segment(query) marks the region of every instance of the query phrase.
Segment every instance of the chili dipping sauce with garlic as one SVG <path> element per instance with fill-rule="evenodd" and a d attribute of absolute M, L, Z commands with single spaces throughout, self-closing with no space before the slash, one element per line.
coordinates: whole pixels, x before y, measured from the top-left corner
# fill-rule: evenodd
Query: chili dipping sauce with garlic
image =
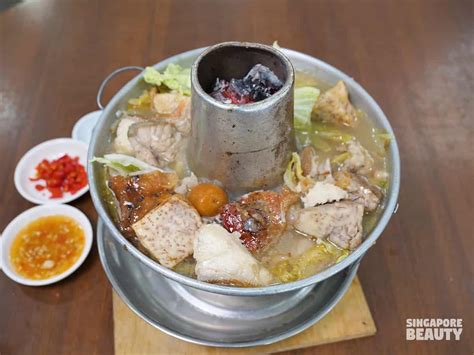
<path fill-rule="evenodd" d="M 40 280 L 51 278 L 64 272 L 70 268 L 79 258 L 83 251 L 85 246 L 85 234 L 82 228 L 73 218 L 62 215 L 53 215 L 38 218 L 20 230 L 13 242 L 10 251 L 10 260 L 14 270 L 27 279 Z"/>

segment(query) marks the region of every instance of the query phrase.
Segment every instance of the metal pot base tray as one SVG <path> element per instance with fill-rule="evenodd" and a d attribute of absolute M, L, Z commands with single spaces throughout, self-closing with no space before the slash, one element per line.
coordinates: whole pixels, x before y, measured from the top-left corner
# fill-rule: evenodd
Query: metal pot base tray
<path fill-rule="evenodd" d="M 270 344 L 290 337 L 306 329 L 324 317 L 337 303 L 349 288 L 358 268 L 358 261 L 340 272 L 320 283 L 296 291 L 267 296 L 230 296 L 211 293 L 184 286 L 161 275 L 136 259 L 107 231 L 103 222 L 99 220 L 97 227 L 97 241 L 100 258 L 106 273 L 115 291 L 121 298 L 137 315 L 156 328 L 179 339 L 198 344 L 221 347 L 246 347 Z"/>

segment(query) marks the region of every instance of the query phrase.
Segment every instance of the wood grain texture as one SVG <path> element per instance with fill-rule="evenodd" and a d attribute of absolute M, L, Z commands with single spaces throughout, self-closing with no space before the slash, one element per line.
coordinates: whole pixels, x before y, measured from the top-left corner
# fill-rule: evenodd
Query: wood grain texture
<path fill-rule="evenodd" d="M 319 322 L 298 335 L 276 343 L 259 347 L 239 349 L 228 349 L 202 346 L 181 341 L 158 330 L 147 323 L 130 310 L 117 294 L 113 292 L 114 339 L 116 355 L 142 355 L 155 353 L 162 355 L 172 354 L 177 355 L 213 355 L 217 354 L 224 355 L 265 354 L 298 349 L 329 343 L 370 336 L 376 334 L 376 328 L 363 292 L 360 282 L 356 277 L 344 296 L 334 309 Z"/>
<path fill-rule="evenodd" d="M 352 76 L 375 98 L 390 119 L 400 146 L 402 162 L 402 180 L 399 209 L 379 241 L 365 256 L 359 272 L 378 330 L 377 336 L 304 350 L 300 354 L 422 354 L 471 353 L 474 348 L 474 309 L 473 211 L 474 151 L 472 147 L 474 126 L 473 74 L 474 50 L 473 2 L 469 0 L 325 0 L 319 1 L 285 0 L 178 0 L 174 1 L 136 0 L 29 0 L 0 12 L 0 157 L 4 173 L 0 175 L 0 229 L 4 228 L 13 217 L 31 205 L 20 197 L 13 186 L 13 171 L 18 160 L 31 147 L 47 139 L 69 135 L 76 119 L 95 108 L 95 95 L 101 80 L 119 66 L 150 64 L 182 51 L 227 40 L 243 40 L 270 43 L 277 39 L 280 44 L 312 55 L 330 63 Z M 0 354 L 113 354 L 112 293 L 94 249 L 84 266 L 72 277 L 54 286 L 35 288 L 18 286 L 0 273 Z M 460 342 L 405 342 L 405 320 L 410 317 L 460 317 L 464 319 L 464 331 Z M 89 198 L 85 196 L 72 204 L 83 210 L 95 224 L 96 214 Z M 126 76 L 115 80 L 108 91 L 108 97 L 127 80 Z"/>

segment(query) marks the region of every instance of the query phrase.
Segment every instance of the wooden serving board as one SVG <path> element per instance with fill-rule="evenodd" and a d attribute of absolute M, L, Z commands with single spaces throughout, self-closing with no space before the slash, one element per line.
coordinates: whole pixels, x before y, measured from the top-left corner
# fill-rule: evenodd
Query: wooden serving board
<path fill-rule="evenodd" d="M 359 281 L 356 277 L 344 297 L 329 314 L 313 326 L 301 333 L 285 340 L 269 345 L 251 348 L 235 349 L 207 347 L 189 343 L 179 340 L 160 331 L 148 324 L 132 312 L 114 292 L 113 296 L 114 332 L 115 355 L 164 354 L 178 355 L 183 354 L 196 355 L 219 354 L 264 354 L 297 349 L 362 337 L 370 336 L 376 334 L 376 327 Z"/>

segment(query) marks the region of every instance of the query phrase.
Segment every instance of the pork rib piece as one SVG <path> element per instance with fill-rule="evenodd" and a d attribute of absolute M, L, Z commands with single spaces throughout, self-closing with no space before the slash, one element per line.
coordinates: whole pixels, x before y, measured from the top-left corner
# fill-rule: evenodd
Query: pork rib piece
<path fill-rule="evenodd" d="M 362 240 L 362 222 L 364 210 L 364 206 L 351 201 L 344 201 L 298 210 L 294 224 L 296 230 L 309 236 L 321 239 L 327 239 L 342 249 L 354 249 L 359 246 Z"/>

